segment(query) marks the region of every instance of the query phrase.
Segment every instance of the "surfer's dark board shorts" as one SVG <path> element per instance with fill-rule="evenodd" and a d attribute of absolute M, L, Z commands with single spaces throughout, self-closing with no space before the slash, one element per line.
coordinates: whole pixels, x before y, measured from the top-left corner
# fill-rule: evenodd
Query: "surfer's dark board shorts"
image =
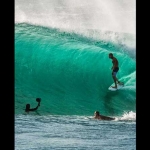
<path fill-rule="evenodd" d="M 117 67 L 113 70 L 112 75 L 115 76 L 116 76 L 116 75 L 119 70 L 119 68 Z"/>

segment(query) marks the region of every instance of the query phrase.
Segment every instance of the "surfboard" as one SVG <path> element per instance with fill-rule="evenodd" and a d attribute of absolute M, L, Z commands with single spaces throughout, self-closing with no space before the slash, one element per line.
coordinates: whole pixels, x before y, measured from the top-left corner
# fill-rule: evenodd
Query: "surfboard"
<path fill-rule="evenodd" d="M 116 85 L 113 83 L 108 89 L 108 90 L 115 91 L 120 89 L 125 86 L 123 85 L 125 84 L 118 84 L 117 82 L 117 88 L 113 88 L 111 87 Z"/>

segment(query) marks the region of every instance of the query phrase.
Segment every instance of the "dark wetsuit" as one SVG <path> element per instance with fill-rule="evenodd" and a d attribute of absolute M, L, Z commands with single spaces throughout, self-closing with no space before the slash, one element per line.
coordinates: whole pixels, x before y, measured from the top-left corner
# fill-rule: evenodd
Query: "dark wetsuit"
<path fill-rule="evenodd" d="M 102 120 L 115 120 L 115 118 L 113 118 L 106 116 L 100 115 Z"/>

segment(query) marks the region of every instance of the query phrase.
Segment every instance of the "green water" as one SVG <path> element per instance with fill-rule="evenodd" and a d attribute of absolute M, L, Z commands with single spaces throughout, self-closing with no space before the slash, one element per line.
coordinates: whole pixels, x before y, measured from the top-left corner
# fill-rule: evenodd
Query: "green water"
<path fill-rule="evenodd" d="M 29 102 L 33 108 L 37 105 L 35 99 L 39 96 L 42 100 L 39 112 L 43 114 L 78 115 L 89 115 L 92 111 L 98 110 L 102 113 L 108 115 L 116 115 L 121 114 L 126 111 L 135 111 L 136 107 L 136 62 L 134 52 L 126 47 L 126 49 L 120 46 L 121 44 L 117 44 L 110 40 L 108 42 L 103 40 L 93 40 L 92 38 L 69 32 L 59 31 L 61 30 L 26 24 L 16 24 L 15 27 L 15 114 L 21 114 L 24 112 L 25 106 Z M 113 82 L 111 74 L 112 61 L 107 57 L 111 51 L 119 61 L 120 70 L 117 75 L 119 79 L 125 83 L 125 87 L 121 90 L 114 92 L 109 91 L 108 88 Z"/>

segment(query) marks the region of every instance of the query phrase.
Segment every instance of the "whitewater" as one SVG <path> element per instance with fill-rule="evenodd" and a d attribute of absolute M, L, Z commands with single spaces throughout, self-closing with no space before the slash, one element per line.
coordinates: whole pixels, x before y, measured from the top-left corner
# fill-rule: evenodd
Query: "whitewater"
<path fill-rule="evenodd" d="M 135 1 L 124 1 L 96 0 L 92 1 L 86 0 L 81 1 L 77 0 L 58 0 L 28 1 L 16 0 L 15 5 L 15 90 L 15 145 L 16 149 L 89 149 L 122 149 L 135 149 L 135 145 L 136 105 L 136 44 L 135 21 Z M 124 82 L 125 87 L 115 92 L 109 91 L 108 88 L 113 82 L 111 74 L 112 61 L 108 57 L 108 53 L 113 53 L 119 62 L 119 71 L 117 75 L 120 81 Z M 95 121 L 92 117 L 95 110 L 97 110 L 104 115 L 115 117 L 115 121 Z M 32 108 L 37 106 L 36 97 L 41 98 L 41 104 L 36 112 L 25 113 L 25 106 L 28 102 Z M 32 135 L 36 140 L 28 145 L 26 145 L 30 140 Z M 97 136 L 99 144 L 92 143 Z M 115 140 L 120 141 L 116 145 Z M 106 137 L 102 135 L 106 133 Z M 113 139 L 113 135 L 117 136 Z M 79 127 L 83 128 L 80 131 Z M 129 132 L 126 131 L 128 127 Z M 99 134 L 96 132 L 100 130 Z"/>

